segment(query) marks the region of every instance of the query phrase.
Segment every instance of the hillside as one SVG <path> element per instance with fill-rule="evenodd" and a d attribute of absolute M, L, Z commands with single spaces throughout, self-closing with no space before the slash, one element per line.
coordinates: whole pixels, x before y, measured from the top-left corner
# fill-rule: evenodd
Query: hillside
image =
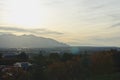
<path fill-rule="evenodd" d="M 32 35 L 26 35 L 18 36 L 11 34 L 2 34 L 4 35 L 0 35 L 0 48 L 42 48 L 57 47 L 68 47 L 68 45 L 57 41 L 53 39 L 41 37 L 39 37 Z"/>

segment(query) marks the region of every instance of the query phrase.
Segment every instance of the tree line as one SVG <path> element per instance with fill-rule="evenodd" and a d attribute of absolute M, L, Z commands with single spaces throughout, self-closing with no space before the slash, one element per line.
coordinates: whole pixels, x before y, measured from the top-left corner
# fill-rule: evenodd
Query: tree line
<path fill-rule="evenodd" d="M 107 75 L 120 72 L 120 51 L 115 50 L 111 50 L 109 51 L 104 51 L 98 52 L 91 54 L 86 54 L 88 53 L 82 54 L 75 54 L 65 53 L 61 55 L 61 54 L 56 53 L 52 53 L 48 55 L 39 54 L 39 55 L 34 57 L 33 59 L 34 67 L 33 65 L 33 70 L 30 71 L 30 80 L 86 80 L 90 78 L 94 77 L 98 75 Z M 116 79 L 118 80 L 120 78 Z"/>

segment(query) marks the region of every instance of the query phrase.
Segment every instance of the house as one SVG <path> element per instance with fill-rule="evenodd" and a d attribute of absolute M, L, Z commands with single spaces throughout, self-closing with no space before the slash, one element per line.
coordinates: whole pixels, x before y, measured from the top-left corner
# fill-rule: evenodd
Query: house
<path fill-rule="evenodd" d="M 32 64 L 28 62 L 16 62 L 14 65 L 14 67 L 19 67 L 25 69 L 23 70 L 28 70 L 30 66 L 31 68 Z"/>

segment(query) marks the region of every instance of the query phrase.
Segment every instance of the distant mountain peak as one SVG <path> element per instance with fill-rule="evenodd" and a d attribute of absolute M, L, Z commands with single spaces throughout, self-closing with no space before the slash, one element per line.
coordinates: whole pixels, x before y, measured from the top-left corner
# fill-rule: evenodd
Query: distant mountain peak
<path fill-rule="evenodd" d="M 34 35 L 28 35 L 24 34 L 26 35 L 17 36 L 13 34 L 2 34 L 4 35 L 0 35 L 0 48 L 21 48 L 25 47 L 30 48 L 42 48 L 57 47 L 66 47 L 70 46 L 64 43 L 62 43 L 50 38 L 39 37 Z"/>

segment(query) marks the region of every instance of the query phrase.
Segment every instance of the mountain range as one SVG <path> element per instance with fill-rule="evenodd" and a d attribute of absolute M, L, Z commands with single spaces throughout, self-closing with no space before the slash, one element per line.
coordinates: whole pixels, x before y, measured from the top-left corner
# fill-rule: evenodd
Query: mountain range
<path fill-rule="evenodd" d="M 11 34 L 4 34 L 0 35 L 0 48 L 44 48 L 59 47 L 66 47 L 70 46 L 64 43 L 62 43 L 50 38 L 38 37 L 34 35 L 24 35 L 18 36 Z"/>

